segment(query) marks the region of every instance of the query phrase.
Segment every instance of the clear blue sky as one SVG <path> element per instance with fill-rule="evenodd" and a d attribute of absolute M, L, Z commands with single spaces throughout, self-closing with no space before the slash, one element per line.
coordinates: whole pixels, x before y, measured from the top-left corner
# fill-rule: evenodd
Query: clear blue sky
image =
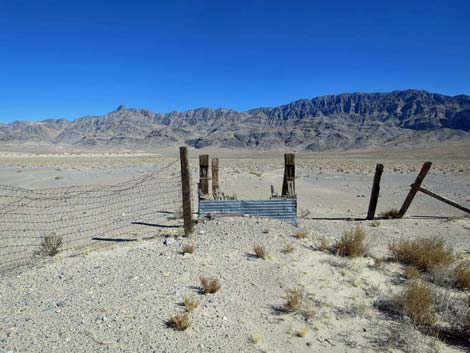
<path fill-rule="evenodd" d="M 360 91 L 370 92 L 414 88 L 452 95 L 470 92 L 470 0 L 382 1 L 378 0 L 324 1 L 181 1 L 169 1 L 0 0 L 0 121 L 37 120 L 53 117 L 75 118 L 86 115 L 100 115 L 112 111 L 120 104 L 163 112 L 207 106 L 244 110 L 255 107 L 279 105 L 300 98 L 310 98 L 325 94 Z"/>

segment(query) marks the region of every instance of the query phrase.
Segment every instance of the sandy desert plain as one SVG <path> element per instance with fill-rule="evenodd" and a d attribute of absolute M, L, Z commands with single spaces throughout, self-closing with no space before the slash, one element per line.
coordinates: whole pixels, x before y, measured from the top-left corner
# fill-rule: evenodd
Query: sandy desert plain
<path fill-rule="evenodd" d="M 154 239 L 112 244 L 104 249 L 71 255 L 65 252 L 33 265 L 0 274 L 0 352 L 381 352 L 464 352 L 470 350 L 470 289 L 457 283 L 456 268 L 470 259 L 470 219 L 465 213 L 422 194 L 418 195 L 403 219 L 381 219 L 365 222 L 375 164 L 385 164 L 377 213 L 400 207 L 423 162 L 430 159 L 434 165 L 423 183 L 427 188 L 470 207 L 470 144 L 410 150 L 358 151 L 335 153 L 298 153 L 296 157 L 296 189 L 301 217 L 297 226 L 274 220 L 249 217 L 219 218 L 199 221 L 192 236 L 184 239 L 181 228 L 156 230 Z M 151 152 L 124 151 L 120 152 L 39 152 L 33 145 L 28 151 L 6 150 L 0 153 L 0 184 L 33 189 L 86 184 L 111 184 L 124 181 L 176 160 L 178 156 L 177 148 Z M 193 184 L 198 176 L 197 155 L 205 153 L 219 158 L 221 190 L 227 194 L 236 194 L 239 199 L 261 199 L 270 197 L 270 184 L 279 192 L 283 173 L 283 152 L 263 152 L 190 149 Z M 428 266 L 417 264 L 419 271 L 392 256 L 389 244 L 402 240 L 418 240 L 414 246 L 418 247 L 433 237 L 442 239 L 453 260 Z M 365 231 L 366 254 L 353 258 L 340 256 L 338 240 L 350 229 Z M 188 315 L 190 326 L 181 332 L 169 326 L 168 318 L 185 311 L 184 298 L 190 298 L 199 304 Z M 215 294 L 201 294 L 200 276 L 215 277 L 221 288 Z M 424 296 L 415 300 L 410 289 L 424 288 Z M 182 247 L 188 244 L 194 244 L 194 253 L 182 255 Z M 255 245 L 265 249 L 264 259 L 254 255 Z"/>

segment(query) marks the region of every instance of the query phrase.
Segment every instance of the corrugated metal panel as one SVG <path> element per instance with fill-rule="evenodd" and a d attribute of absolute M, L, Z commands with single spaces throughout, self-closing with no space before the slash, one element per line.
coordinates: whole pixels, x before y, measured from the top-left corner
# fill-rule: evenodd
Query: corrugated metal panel
<path fill-rule="evenodd" d="M 272 218 L 282 220 L 293 224 L 297 224 L 297 199 L 270 199 L 266 200 L 199 200 L 199 216 L 201 217 L 210 214 L 220 214 L 249 215 Z"/>

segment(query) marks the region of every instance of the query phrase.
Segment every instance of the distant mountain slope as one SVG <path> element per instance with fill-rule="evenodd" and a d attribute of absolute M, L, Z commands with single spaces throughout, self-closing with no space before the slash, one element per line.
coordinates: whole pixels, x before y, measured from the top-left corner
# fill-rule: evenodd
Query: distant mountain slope
<path fill-rule="evenodd" d="M 387 93 L 355 93 L 323 96 L 311 99 L 301 99 L 279 107 L 253 109 L 245 112 L 223 109 L 202 108 L 180 112 L 158 114 L 142 109 L 128 109 L 122 106 L 103 117 L 83 117 L 72 122 L 52 119 L 33 123 L 23 121 L 0 125 L 0 142 L 27 142 L 36 141 L 66 145 L 153 148 L 185 143 L 198 148 L 209 146 L 260 149 L 287 148 L 312 151 L 337 150 L 392 145 L 426 145 L 455 140 L 470 140 L 470 96 L 462 95 L 453 97 L 416 90 L 406 90 Z"/>

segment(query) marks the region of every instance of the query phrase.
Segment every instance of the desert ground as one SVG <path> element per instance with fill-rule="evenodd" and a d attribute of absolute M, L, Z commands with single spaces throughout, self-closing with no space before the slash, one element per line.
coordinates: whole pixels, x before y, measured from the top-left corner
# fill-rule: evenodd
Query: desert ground
<path fill-rule="evenodd" d="M 424 161 L 432 160 L 433 166 L 423 184 L 431 190 L 470 208 L 470 152 L 468 146 L 453 146 L 440 149 L 381 151 L 358 151 L 339 153 L 298 153 L 296 157 L 296 191 L 298 196 L 299 224 L 293 225 L 275 220 L 250 217 L 199 219 L 192 236 L 183 238 L 182 228 L 154 229 L 152 237 L 138 237 L 137 241 L 113 243 L 99 250 L 84 249 L 79 252 L 60 251 L 56 256 L 41 259 L 33 264 L 0 273 L 0 352 L 346 352 L 469 352 L 470 290 L 454 285 L 455 266 L 470 259 L 470 218 L 462 212 L 419 192 L 404 219 L 381 219 L 365 221 L 375 165 L 382 162 L 385 167 L 376 214 L 400 207 Z M 124 182 L 177 160 L 179 151 L 175 148 L 152 152 L 108 152 L 0 151 L 0 184 L 31 189 L 91 184 L 107 185 Z M 193 191 L 198 179 L 197 155 L 204 153 L 219 158 L 221 191 L 241 199 L 269 199 L 271 184 L 279 193 L 283 174 L 283 152 L 257 152 L 190 149 Z M 393 257 L 388 244 L 405 239 L 428 239 L 435 237 L 442 239 L 454 260 L 451 265 L 422 270 L 412 280 L 406 265 Z M 432 292 L 433 325 L 420 325 L 397 307 L 397 299 L 412 283 L 425 283 Z M 348 230 L 361 229 L 365 234 L 365 252 L 354 258 L 339 255 L 338 242 Z M 186 330 L 177 331 L 167 322 L 172 315 L 185 312 L 184 297 L 197 301 L 198 306 L 188 314 L 190 325 Z M 217 278 L 221 288 L 211 295 L 201 293 L 200 276 Z M 286 306 L 288 293 L 295 293 L 301 304 L 291 310 Z M 254 249 L 257 245 L 265 250 L 264 258 L 255 255 Z M 194 245 L 194 252 L 183 254 L 183 246 Z M 196 192 L 193 205 L 197 213 Z"/>

